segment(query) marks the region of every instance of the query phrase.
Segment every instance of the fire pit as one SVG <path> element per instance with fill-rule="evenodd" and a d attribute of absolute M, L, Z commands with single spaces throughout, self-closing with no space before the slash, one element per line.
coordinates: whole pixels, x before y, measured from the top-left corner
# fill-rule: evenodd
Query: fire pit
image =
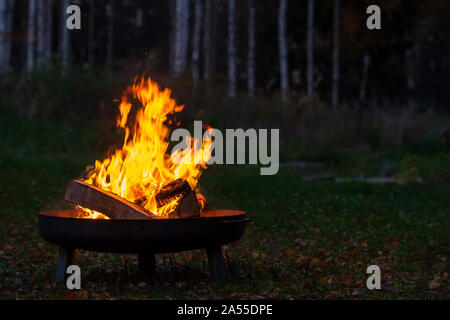
<path fill-rule="evenodd" d="M 206 198 L 199 193 L 198 181 L 211 155 L 212 138 L 202 139 L 183 137 L 185 148 L 169 150 L 170 125 L 178 124 L 175 114 L 183 109 L 184 105 L 178 105 L 170 96 L 170 89 L 161 90 L 157 84 L 150 79 L 142 78 L 127 89 L 119 106 L 119 114 L 116 125 L 124 130 L 123 146 L 111 153 L 102 161 L 97 160 L 94 165 L 87 167 L 85 179 L 68 181 L 64 199 L 76 205 L 76 209 L 41 212 L 39 216 L 39 229 L 44 239 L 60 246 L 60 250 L 55 279 L 58 283 L 64 279 L 67 266 L 71 263 L 75 249 L 84 249 L 103 252 L 138 253 L 140 271 L 155 272 L 155 254 L 207 248 L 210 272 L 213 279 L 221 279 L 226 275 L 220 246 L 238 240 L 244 234 L 246 218 L 244 212 L 228 210 L 208 210 Z M 141 103 L 136 112 L 131 112 L 132 100 Z"/>
<path fill-rule="evenodd" d="M 139 270 L 151 274 L 155 272 L 155 254 L 160 253 L 177 252 L 205 248 L 207 252 L 211 277 L 215 280 L 221 280 L 225 275 L 225 271 L 223 257 L 221 251 L 221 246 L 238 240 L 243 234 L 245 230 L 245 223 L 249 221 L 245 216 L 245 212 L 228 210 L 206 210 L 201 217 L 172 219 L 162 218 L 142 220 L 102 219 L 84 219 L 76 218 L 78 214 L 77 210 L 57 210 L 41 212 L 39 216 L 39 230 L 44 239 L 60 246 L 55 279 L 56 283 L 64 280 L 66 268 L 71 264 L 75 249 L 82 249 L 100 252 L 121 253 L 138 253 Z"/>

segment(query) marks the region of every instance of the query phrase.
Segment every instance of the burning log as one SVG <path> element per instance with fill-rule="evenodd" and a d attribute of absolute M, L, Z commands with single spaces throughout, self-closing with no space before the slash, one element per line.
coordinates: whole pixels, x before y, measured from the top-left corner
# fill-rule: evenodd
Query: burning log
<path fill-rule="evenodd" d="M 64 199 L 73 203 L 99 212 L 113 219 L 150 219 L 156 217 L 155 215 L 140 206 L 117 195 L 81 181 L 77 180 L 70 180 L 67 185 L 66 191 Z"/>
<path fill-rule="evenodd" d="M 193 217 L 200 216 L 200 209 L 195 191 L 192 190 L 189 184 L 186 180 L 181 179 L 177 179 L 166 185 L 162 189 L 156 196 L 156 202 L 158 207 L 161 207 L 172 202 L 173 201 L 181 198 L 180 202 L 176 209 L 172 215 L 178 217 Z"/>
<path fill-rule="evenodd" d="M 107 216 L 112 219 L 148 219 L 158 217 L 139 205 L 108 191 L 106 191 L 94 186 L 78 180 L 70 180 L 67 185 L 66 191 L 64 199 L 73 203 L 89 209 L 97 211 Z M 185 180 L 181 179 L 177 179 L 163 187 L 161 191 L 156 196 L 156 201 L 158 208 L 170 203 L 180 198 L 178 205 L 170 216 L 173 217 L 197 217 L 201 215 L 200 207 L 198 203 L 198 197 L 205 199 L 200 195 L 196 194 Z"/>

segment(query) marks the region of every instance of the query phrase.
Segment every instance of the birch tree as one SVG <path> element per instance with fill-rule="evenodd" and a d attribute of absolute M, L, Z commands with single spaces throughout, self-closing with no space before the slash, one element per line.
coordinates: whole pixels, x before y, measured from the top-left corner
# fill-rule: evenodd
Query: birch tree
<path fill-rule="evenodd" d="M 192 75 L 194 84 L 194 88 L 196 88 L 198 84 L 199 78 L 199 68 L 200 46 L 200 36 L 201 32 L 202 14 L 202 0 L 195 0 L 194 7 L 194 13 L 195 17 L 193 33 L 192 50 Z"/>
<path fill-rule="evenodd" d="M 59 44 L 60 55 L 63 72 L 66 71 L 69 63 L 70 47 L 70 34 L 68 29 L 66 25 L 67 14 L 66 10 L 70 4 L 70 0 L 60 0 L 61 5 L 60 12 L 61 13 L 60 20 L 60 46 Z"/>
<path fill-rule="evenodd" d="M 14 0 L 0 0 L 0 73 L 4 73 L 10 70 L 11 44 L 12 22 Z"/>
<path fill-rule="evenodd" d="M 176 0 L 168 0 L 169 16 L 169 22 L 170 26 L 169 31 L 169 69 L 172 75 L 173 75 L 174 69 L 175 51 L 176 47 L 175 43 L 176 43 L 175 39 L 176 19 L 176 14 L 175 10 Z"/>
<path fill-rule="evenodd" d="M 45 0 L 46 2 L 45 24 L 45 59 L 48 63 L 51 59 L 52 53 L 52 39 L 53 17 L 53 1 L 51 0 Z"/>
<path fill-rule="evenodd" d="M 370 64 L 370 58 L 369 54 L 365 54 L 363 57 L 363 67 L 361 80 L 359 96 L 360 101 L 364 101 L 366 96 L 366 86 L 367 84 L 368 72 Z"/>
<path fill-rule="evenodd" d="M 1 69 L 2 74 L 5 70 L 4 69 L 4 59 L 6 48 L 6 16 L 7 4 L 7 0 L 0 0 L 0 53 Z"/>
<path fill-rule="evenodd" d="M 314 0 L 308 0 L 307 13 L 307 95 L 312 96 L 314 92 L 314 50 L 313 46 L 314 36 Z"/>
<path fill-rule="evenodd" d="M 333 43 L 332 66 L 332 108 L 336 108 L 338 104 L 339 92 L 339 14 L 340 0 L 334 0 L 333 13 Z"/>
<path fill-rule="evenodd" d="M 114 25 L 113 23 L 114 19 L 113 6 L 113 1 L 111 0 L 107 0 L 105 10 L 107 18 L 107 34 L 106 55 L 106 62 L 109 66 L 110 65 L 112 61 L 113 51 L 114 29 Z"/>
<path fill-rule="evenodd" d="M 35 27 L 36 5 L 36 1 L 34 0 L 29 0 L 28 5 L 28 10 L 27 33 L 27 63 L 26 65 L 28 73 L 32 71 L 34 67 L 34 54 L 35 32 Z"/>
<path fill-rule="evenodd" d="M 281 97 L 283 101 L 288 101 L 289 89 L 288 53 L 287 36 L 287 23 L 286 18 L 287 12 L 287 8 L 288 0 L 279 0 L 278 19 L 278 46 L 280 65 L 280 81 Z"/>
<path fill-rule="evenodd" d="M 36 53 L 37 66 L 41 68 L 44 63 L 46 54 L 46 47 L 45 34 L 47 33 L 45 21 L 46 15 L 46 8 L 47 0 L 41 0 L 37 2 L 37 6 L 36 11 L 37 17 L 36 26 L 37 30 Z"/>
<path fill-rule="evenodd" d="M 172 70 L 174 76 L 178 76 L 186 68 L 186 59 L 187 61 L 189 30 L 188 26 L 189 14 L 189 0 L 175 0 L 175 6 L 174 37 L 173 42 L 174 49 L 173 66 Z"/>
<path fill-rule="evenodd" d="M 253 96 L 254 92 L 255 82 L 255 27 L 255 4 L 254 0 L 249 0 L 248 7 L 248 46 L 247 69 L 247 87 L 249 96 Z"/>
<path fill-rule="evenodd" d="M 205 80 L 208 80 L 210 76 L 212 67 L 212 36 L 211 32 L 212 24 L 212 0 L 205 0 L 204 16 L 203 33 L 203 63 L 204 61 L 203 70 L 203 76 Z"/>
<path fill-rule="evenodd" d="M 228 0 L 228 35 L 227 42 L 228 64 L 228 81 L 229 85 L 228 94 L 229 97 L 235 97 L 236 93 L 236 58 L 235 35 L 235 0 Z"/>

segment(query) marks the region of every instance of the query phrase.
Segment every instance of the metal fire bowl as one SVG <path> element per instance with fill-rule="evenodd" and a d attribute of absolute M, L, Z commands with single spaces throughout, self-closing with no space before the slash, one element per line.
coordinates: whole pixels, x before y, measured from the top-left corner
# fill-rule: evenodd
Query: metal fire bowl
<path fill-rule="evenodd" d="M 230 210 L 206 210 L 201 217 L 168 219 L 163 218 L 143 220 L 131 220 L 113 219 L 109 220 L 97 219 L 86 219 L 76 218 L 76 209 L 72 210 L 60 210 L 41 212 L 39 216 L 39 229 L 42 237 L 47 241 L 58 245 L 62 247 L 83 249 L 101 252 L 132 253 L 146 252 L 159 253 L 175 252 L 205 248 L 213 248 L 236 241 L 244 234 L 246 222 L 251 221 L 245 218 L 245 212 Z"/>

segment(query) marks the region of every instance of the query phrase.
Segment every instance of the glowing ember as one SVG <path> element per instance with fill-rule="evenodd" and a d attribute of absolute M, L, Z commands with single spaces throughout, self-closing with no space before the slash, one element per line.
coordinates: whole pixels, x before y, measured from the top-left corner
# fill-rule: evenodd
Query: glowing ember
<path fill-rule="evenodd" d="M 125 132 L 123 146 L 112 154 L 102 161 L 96 161 L 94 168 L 87 169 L 88 177 L 85 182 L 114 193 L 130 201 L 137 203 L 149 211 L 157 215 L 166 217 L 178 206 L 179 197 L 159 208 L 154 197 L 167 184 L 177 179 L 183 179 L 187 181 L 193 190 L 210 156 L 211 140 L 204 140 L 202 145 L 192 138 L 186 137 L 187 141 L 191 141 L 189 149 L 183 153 L 181 150 L 178 155 L 182 161 L 174 164 L 168 151 L 170 129 L 165 125 L 166 121 L 170 123 L 167 116 L 183 110 L 184 105 L 176 105 L 175 100 L 170 97 L 171 92 L 169 89 L 161 90 L 158 85 L 149 78 L 147 80 L 143 78 L 127 88 L 119 107 L 120 115 L 117 120 L 117 126 L 123 128 Z M 130 125 L 128 118 L 132 105 L 127 96 L 131 96 L 139 101 L 140 105 L 137 111 L 134 123 Z M 83 208 L 84 212 L 79 216 L 85 218 L 108 218 L 100 213 Z M 197 164 L 193 161 L 194 153 L 202 155 L 202 164 Z M 204 207 L 205 201 L 204 197 L 199 197 L 200 207 Z"/>

